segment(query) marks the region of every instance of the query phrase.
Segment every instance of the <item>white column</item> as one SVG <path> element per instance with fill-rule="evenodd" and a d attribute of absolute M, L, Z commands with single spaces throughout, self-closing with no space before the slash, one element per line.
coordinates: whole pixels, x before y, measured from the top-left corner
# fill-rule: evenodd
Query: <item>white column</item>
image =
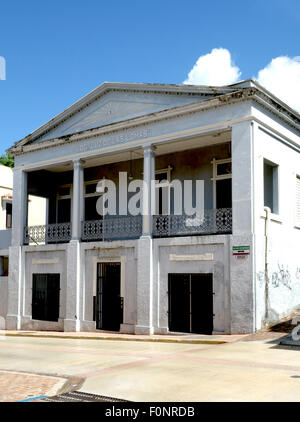
<path fill-rule="evenodd" d="M 142 236 L 137 242 L 137 317 L 135 329 L 135 334 L 153 334 L 153 239 L 149 236 Z"/>
<path fill-rule="evenodd" d="M 82 161 L 79 159 L 73 161 L 73 183 L 72 206 L 72 240 L 81 240 L 81 227 L 83 219 L 84 209 L 84 173 Z"/>
<path fill-rule="evenodd" d="M 233 232 L 234 235 L 240 235 L 252 233 L 252 193 L 253 189 L 252 174 L 252 129 L 251 122 L 248 121 L 237 124 L 232 127 L 232 186 Z"/>
<path fill-rule="evenodd" d="M 9 249 L 9 270 L 8 293 L 8 311 L 6 321 L 6 329 L 20 329 L 22 323 L 21 319 L 22 315 L 22 292 L 25 280 L 25 262 L 24 255 L 22 248 L 24 237 L 24 228 L 27 224 L 27 210 L 28 206 L 27 181 L 27 173 L 22 170 L 13 170 L 13 181 L 12 230 L 12 243 Z"/>
<path fill-rule="evenodd" d="M 135 334 L 153 334 L 153 251 L 152 228 L 152 215 L 155 209 L 155 190 L 153 181 L 155 181 L 155 155 L 153 146 L 146 146 L 144 149 L 144 180 L 143 203 L 143 236 L 138 240 L 137 249 L 137 319 L 135 329 Z"/>
<path fill-rule="evenodd" d="M 252 332 L 254 328 L 254 294 L 255 272 L 253 265 L 254 244 L 253 239 L 253 135 L 251 121 L 247 121 L 236 124 L 232 128 L 232 232 L 232 236 L 230 236 L 230 297 L 231 333 L 243 333 Z M 250 255 L 241 260 L 232 255 L 232 246 L 250 246 Z"/>
<path fill-rule="evenodd" d="M 28 197 L 27 188 L 27 172 L 20 170 L 13 170 L 13 193 L 12 216 L 12 246 L 22 246 L 24 239 L 24 229 L 27 224 Z"/>
<path fill-rule="evenodd" d="M 82 267 L 81 260 L 85 258 L 81 254 L 81 227 L 83 219 L 84 209 L 84 177 L 82 161 L 80 159 L 74 160 L 73 181 L 72 206 L 72 219 L 71 223 L 72 227 L 72 239 L 67 246 L 66 255 L 67 260 L 66 295 L 66 316 L 64 322 L 64 331 L 80 331 L 80 321 L 82 320 L 81 303 L 84 299 L 80 296 L 82 276 Z"/>
<path fill-rule="evenodd" d="M 143 203 L 143 236 L 152 237 L 152 215 L 155 209 L 155 193 L 153 184 L 155 180 L 155 148 L 152 145 L 144 147 L 144 180 Z"/>

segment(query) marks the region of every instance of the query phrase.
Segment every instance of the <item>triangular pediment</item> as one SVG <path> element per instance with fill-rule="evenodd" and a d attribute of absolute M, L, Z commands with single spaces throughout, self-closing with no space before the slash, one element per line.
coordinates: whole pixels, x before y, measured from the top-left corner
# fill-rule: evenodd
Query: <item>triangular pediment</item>
<path fill-rule="evenodd" d="M 66 137 L 70 135 L 132 119 L 195 103 L 204 100 L 230 93 L 241 88 L 228 86 L 220 87 L 185 85 L 159 84 L 129 83 L 116 83 L 106 82 L 101 85 L 45 124 L 15 144 L 9 151 L 14 154 L 18 149 L 22 149 L 25 146 L 53 139 Z"/>
<path fill-rule="evenodd" d="M 293 110 L 256 82 L 250 79 L 226 86 L 214 86 L 163 84 L 139 83 L 105 82 L 62 112 L 27 136 L 13 145 L 8 151 L 12 156 L 23 152 L 24 146 L 30 151 L 30 145 L 61 138 L 60 143 L 70 135 L 84 132 L 90 130 L 127 121 L 144 116 L 145 118 L 153 114 L 160 114 L 157 119 L 166 117 L 162 112 L 173 109 L 177 109 L 176 113 L 182 113 L 187 110 L 186 106 L 208 100 L 208 107 L 212 98 L 220 97 L 220 103 L 227 104 L 230 100 L 234 101 L 244 96 L 248 99 L 252 97 L 263 97 L 263 101 L 268 101 L 272 107 L 274 103 L 279 104 L 281 118 L 285 113 L 285 117 L 299 125 L 299 114 Z M 35 149 L 44 147 L 35 145 Z M 132 127 L 133 122 L 129 122 Z"/>
<path fill-rule="evenodd" d="M 65 120 L 32 141 L 34 143 L 61 137 L 115 123 L 147 115 L 164 110 L 200 101 L 202 99 L 206 99 L 214 95 L 206 95 L 199 93 L 199 95 L 175 95 L 172 93 L 134 92 L 113 90 L 108 92 L 73 114 Z"/>
<path fill-rule="evenodd" d="M 50 135 L 57 137 L 79 132 L 86 130 L 95 128 L 126 120 L 145 115 L 168 108 L 170 107 L 170 103 L 155 103 L 151 98 L 138 101 L 128 99 L 124 100 L 120 94 L 120 98 L 104 98 L 100 101 L 92 105 L 87 109 L 79 113 L 64 124 L 62 124 L 42 139 L 47 139 Z"/>

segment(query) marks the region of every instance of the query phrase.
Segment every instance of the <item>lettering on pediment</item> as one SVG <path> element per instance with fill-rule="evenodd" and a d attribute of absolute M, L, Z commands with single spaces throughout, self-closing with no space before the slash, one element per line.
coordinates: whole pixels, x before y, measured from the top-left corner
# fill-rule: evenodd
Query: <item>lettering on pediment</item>
<path fill-rule="evenodd" d="M 151 137 L 152 132 L 151 129 L 145 128 L 138 129 L 126 130 L 119 133 L 115 133 L 107 135 L 104 135 L 99 138 L 90 139 L 85 141 L 80 142 L 79 147 L 79 152 L 86 152 L 103 148 L 109 146 L 117 145 L 118 144 L 122 144 L 139 139 L 145 139 Z"/>

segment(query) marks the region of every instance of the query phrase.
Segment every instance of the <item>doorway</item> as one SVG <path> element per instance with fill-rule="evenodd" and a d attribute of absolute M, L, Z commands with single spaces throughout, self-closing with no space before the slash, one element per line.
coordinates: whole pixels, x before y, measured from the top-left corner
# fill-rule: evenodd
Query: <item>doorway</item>
<path fill-rule="evenodd" d="M 59 307 L 60 285 L 60 274 L 33 274 L 32 302 L 32 319 L 37 320 L 49 321 L 53 321 L 57 322 L 59 317 Z"/>
<path fill-rule="evenodd" d="M 96 296 L 94 299 L 94 318 L 96 322 L 96 328 L 99 329 L 113 331 L 120 331 L 120 326 L 123 322 L 123 299 L 120 295 L 121 281 L 121 263 L 110 262 L 108 263 L 97 263 L 97 281 Z"/>
<path fill-rule="evenodd" d="M 213 278 L 212 274 L 177 274 L 172 273 L 168 275 L 168 303 L 169 307 L 168 311 L 169 327 L 169 331 L 180 332 L 204 334 L 212 334 L 213 328 Z"/>

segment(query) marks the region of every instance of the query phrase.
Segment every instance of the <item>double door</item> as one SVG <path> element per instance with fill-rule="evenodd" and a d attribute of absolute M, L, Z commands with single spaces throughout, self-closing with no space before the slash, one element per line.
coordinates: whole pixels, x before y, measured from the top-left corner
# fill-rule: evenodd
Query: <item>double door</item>
<path fill-rule="evenodd" d="M 171 273 L 168 278 L 168 307 L 169 331 L 180 332 L 206 334 L 212 334 L 213 328 L 213 283 L 212 274 L 177 274 Z"/>

